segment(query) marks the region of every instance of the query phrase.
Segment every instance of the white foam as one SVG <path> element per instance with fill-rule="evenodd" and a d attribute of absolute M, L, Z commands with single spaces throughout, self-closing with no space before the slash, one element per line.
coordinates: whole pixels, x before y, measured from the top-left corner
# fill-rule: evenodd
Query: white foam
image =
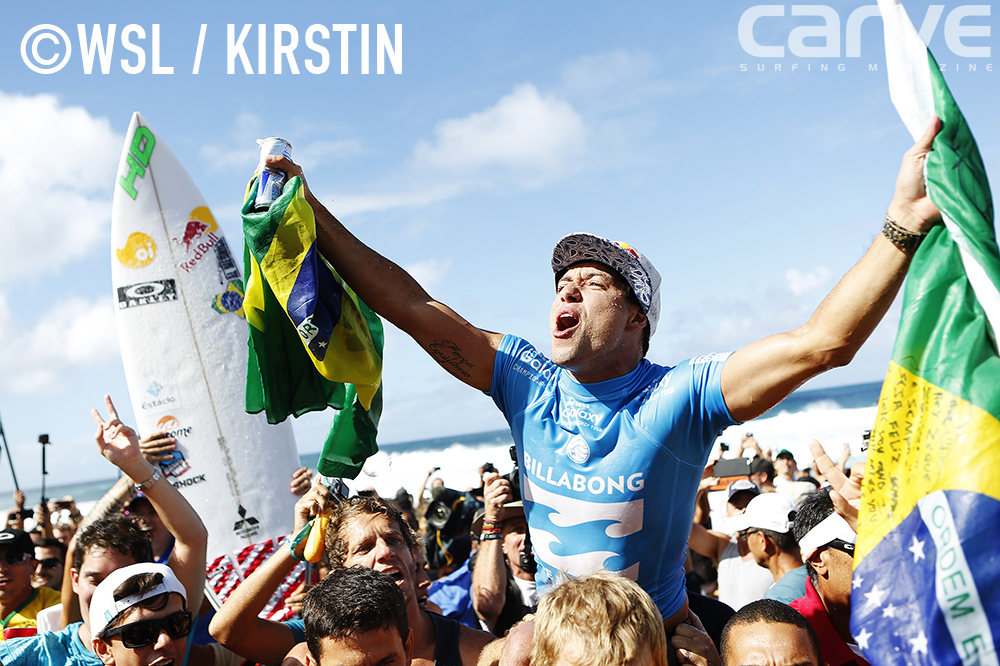
<path fill-rule="evenodd" d="M 814 438 L 820 441 L 834 460 L 838 459 L 844 443 L 850 444 L 853 454 L 860 453 L 863 432 L 872 428 L 876 413 L 876 406 L 851 409 L 836 408 L 832 401 L 817 401 L 803 411 L 792 413 L 780 412 L 725 430 L 717 441 L 737 447 L 745 432 L 752 432 L 762 447 L 769 447 L 774 455 L 782 449 L 791 450 L 800 467 L 808 466 L 812 460 L 807 441 Z M 386 453 L 381 451 L 368 461 L 362 474 L 348 485 L 354 490 L 372 487 L 382 496 L 391 497 L 403 486 L 415 497 L 428 470 L 436 465 L 442 469 L 433 475 L 443 479 L 447 487 L 461 490 L 478 485 L 477 468 L 485 462 L 492 462 L 502 474 L 513 467 L 508 454 L 509 443 L 498 443 L 494 440 L 480 446 L 455 444 L 442 449 Z"/>

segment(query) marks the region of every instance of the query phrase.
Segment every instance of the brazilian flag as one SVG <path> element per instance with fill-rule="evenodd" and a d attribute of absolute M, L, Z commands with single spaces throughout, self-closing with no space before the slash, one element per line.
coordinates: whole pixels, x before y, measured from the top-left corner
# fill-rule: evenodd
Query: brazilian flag
<path fill-rule="evenodd" d="M 920 136 L 935 113 L 943 123 L 925 163 L 926 191 L 942 212 L 944 223 L 931 231 L 917 251 L 909 271 L 900 326 L 871 441 L 862 498 L 852 594 L 852 633 L 871 664 L 998 664 L 995 640 L 1000 633 L 1000 360 L 996 338 L 1000 321 L 1000 259 L 994 231 L 992 199 L 983 162 L 970 130 L 943 79 L 940 69 L 897 0 L 878 0 L 884 23 L 890 95 L 913 137 Z"/>
<path fill-rule="evenodd" d="M 264 411 L 269 423 L 281 423 L 285 418 L 332 407 L 338 410 L 317 466 L 324 476 L 356 478 L 365 460 L 377 451 L 376 437 L 381 408 L 381 374 L 384 337 L 381 320 L 365 305 L 320 254 L 317 247 L 314 214 L 304 195 L 302 178 L 290 178 L 279 198 L 266 211 L 254 212 L 255 176 L 248 185 L 242 212 L 245 243 L 244 275 L 248 276 L 243 307 L 249 327 L 249 353 L 245 408 L 250 414 Z"/>

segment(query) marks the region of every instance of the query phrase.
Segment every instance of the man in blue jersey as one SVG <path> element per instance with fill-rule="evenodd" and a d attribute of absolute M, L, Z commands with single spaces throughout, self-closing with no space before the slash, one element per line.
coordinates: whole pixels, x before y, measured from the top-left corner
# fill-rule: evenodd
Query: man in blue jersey
<path fill-rule="evenodd" d="M 542 591 L 560 570 L 575 575 L 604 568 L 635 578 L 656 602 L 669 629 L 688 617 L 682 569 L 697 487 L 713 440 L 723 428 L 761 415 L 812 376 L 849 362 L 891 305 L 920 238 L 941 218 L 923 186 L 922 165 L 940 125 L 938 120 L 905 156 L 882 234 L 802 327 L 761 340 L 733 353 L 702 356 L 670 368 L 652 364 L 643 357 L 659 316 L 659 275 L 635 248 L 587 234 L 573 234 L 560 240 L 551 259 L 556 275 L 556 296 L 550 311 L 551 361 L 522 339 L 479 329 L 429 295 L 406 272 L 359 241 L 305 188 L 305 195 L 315 213 L 321 253 L 372 309 L 409 334 L 443 367 L 466 384 L 489 393 L 509 421 L 522 468 L 522 495 L 539 570 L 537 580 Z M 286 158 L 268 157 L 268 166 L 301 177 L 302 169 Z"/>

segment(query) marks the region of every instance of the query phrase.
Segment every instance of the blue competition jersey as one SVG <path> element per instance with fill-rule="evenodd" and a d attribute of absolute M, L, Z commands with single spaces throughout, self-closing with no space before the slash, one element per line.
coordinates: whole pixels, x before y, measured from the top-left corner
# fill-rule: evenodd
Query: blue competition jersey
<path fill-rule="evenodd" d="M 522 339 L 508 335 L 503 338 L 496 357 L 490 395 L 506 417 L 515 442 L 520 463 L 522 491 L 534 554 L 540 566 L 536 578 L 541 593 L 563 572 L 575 577 L 604 568 L 636 580 L 651 596 L 665 619 L 680 609 L 685 601 L 683 564 L 694 511 L 694 500 L 708 454 L 717 435 L 734 422 L 722 398 L 721 370 L 729 354 L 697 357 L 670 369 L 643 360 L 637 368 L 623 377 L 592 384 L 581 384 Z"/>

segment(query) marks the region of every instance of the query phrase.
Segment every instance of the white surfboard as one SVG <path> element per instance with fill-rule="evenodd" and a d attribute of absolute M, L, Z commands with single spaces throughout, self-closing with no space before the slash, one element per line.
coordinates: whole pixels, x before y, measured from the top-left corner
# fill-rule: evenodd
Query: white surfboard
<path fill-rule="evenodd" d="M 177 439 L 179 456 L 161 467 L 167 479 L 183 493 L 208 527 L 208 563 L 292 531 L 294 497 L 288 485 L 299 460 L 290 424 L 268 425 L 263 414 L 247 415 L 244 406 L 248 327 L 242 314 L 241 242 L 228 243 L 201 193 L 173 153 L 139 113 L 132 114 L 116 179 L 112 216 L 112 278 L 122 359 L 139 433 L 167 430 Z"/>

